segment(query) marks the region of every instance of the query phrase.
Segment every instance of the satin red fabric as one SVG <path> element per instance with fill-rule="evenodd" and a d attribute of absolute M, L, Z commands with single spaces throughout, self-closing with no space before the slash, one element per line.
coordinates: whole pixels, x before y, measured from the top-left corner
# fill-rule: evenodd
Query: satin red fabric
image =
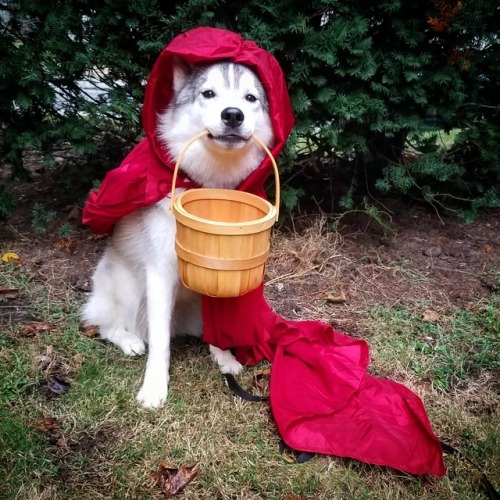
<path fill-rule="evenodd" d="M 326 323 L 310 321 L 297 322 L 285 320 L 274 312 L 266 302 L 261 288 L 235 299 L 212 299 L 203 301 L 204 340 L 225 349 L 233 348 L 237 359 L 244 364 L 252 365 L 264 359 L 272 362 L 270 385 L 270 404 L 278 430 L 286 444 L 295 450 L 347 457 L 378 465 L 388 466 L 413 474 L 431 474 L 441 477 L 445 472 L 440 442 L 434 434 L 420 398 L 401 384 L 368 375 L 367 370 L 369 362 L 369 349 L 365 341 L 354 339 L 334 330 Z"/>
<path fill-rule="evenodd" d="M 228 299 L 203 297 L 202 310 L 204 325 L 203 340 L 224 349 L 233 348 L 239 361 L 247 365 L 253 365 L 264 359 L 271 361 L 270 402 L 276 425 L 284 441 L 295 450 L 348 457 L 379 465 L 388 466 L 414 474 L 432 474 L 441 477 L 445 472 L 441 446 L 431 427 L 421 400 L 412 392 L 400 384 L 371 376 L 366 372 L 369 361 L 369 349 L 364 341 L 351 338 L 320 322 L 294 322 L 285 320 L 274 312 L 265 301 L 262 287 L 241 297 Z M 276 158 L 284 146 L 294 122 L 285 81 L 279 65 L 272 55 L 234 33 L 218 29 L 201 27 L 179 35 L 163 51 L 156 62 L 148 81 L 142 117 L 146 136 L 115 170 L 108 173 L 99 190 L 91 193 L 84 208 L 83 221 L 97 233 L 108 233 L 118 220 L 137 208 L 147 206 L 158 201 L 168 194 L 171 188 L 174 162 L 156 138 L 157 114 L 165 109 L 172 97 L 172 63 L 175 56 L 191 62 L 229 60 L 251 66 L 259 75 L 269 96 L 271 120 L 276 139 L 272 151 Z M 271 171 L 270 160 L 266 159 L 238 188 L 264 197 L 264 184 Z M 188 189 L 197 186 L 188 179 L 182 179 L 180 185 Z"/>

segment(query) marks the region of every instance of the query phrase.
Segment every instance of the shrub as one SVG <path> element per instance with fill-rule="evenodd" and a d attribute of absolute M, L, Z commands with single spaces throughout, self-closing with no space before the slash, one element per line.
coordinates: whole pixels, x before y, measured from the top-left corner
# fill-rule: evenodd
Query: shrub
<path fill-rule="evenodd" d="M 274 53 L 285 71 L 297 120 L 297 124 L 282 161 L 284 181 L 289 184 L 288 205 L 292 205 L 302 190 L 309 195 L 316 185 L 333 186 L 342 174 L 349 183 L 340 194 L 345 205 L 350 205 L 359 186 L 377 186 L 385 190 L 408 193 L 449 206 L 451 201 L 459 198 L 462 210 L 498 205 L 500 196 L 491 179 L 498 179 L 498 98 L 495 86 L 500 76 L 499 35 L 490 3 L 485 0 L 387 0 L 369 3 L 359 0 L 289 0 L 263 1 L 191 0 L 176 2 L 110 0 L 104 3 L 93 0 L 60 0 L 56 5 L 38 0 L 0 3 L 0 39 L 3 63 L 0 67 L 1 115 L 0 152 L 16 176 L 24 173 L 23 152 L 32 148 L 41 151 L 48 165 L 55 149 L 69 144 L 77 157 L 68 184 L 83 183 L 86 187 L 106 169 L 115 166 L 142 132 L 139 119 L 145 79 L 161 49 L 179 32 L 202 24 L 223 27 L 237 31 Z M 439 131 L 461 130 L 453 149 L 441 150 L 434 137 Z"/>

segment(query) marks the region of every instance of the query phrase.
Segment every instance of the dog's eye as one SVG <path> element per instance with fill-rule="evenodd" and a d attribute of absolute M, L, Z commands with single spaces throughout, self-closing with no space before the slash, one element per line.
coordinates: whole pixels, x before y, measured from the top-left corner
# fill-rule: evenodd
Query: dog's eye
<path fill-rule="evenodd" d="M 203 92 L 202 91 L 202 96 L 207 99 L 210 99 L 215 97 L 215 93 L 211 90 L 207 90 Z"/>
<path fill-rule="evenodd" d="M 250 94 L 247 94 L 245 98 L 246 98 L 247 101 L 252 103 L 257 101 L 257 99 L 254 95 Z"/>

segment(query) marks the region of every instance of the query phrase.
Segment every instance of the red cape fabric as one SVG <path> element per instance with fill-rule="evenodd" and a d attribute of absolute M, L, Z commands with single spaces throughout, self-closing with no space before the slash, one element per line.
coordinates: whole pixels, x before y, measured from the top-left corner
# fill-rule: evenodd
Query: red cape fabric
<path fill-rule="evenodd" d="M 420 398 L 401 384 L 371 376 L 366 372 L 369 362 L 369 350 L 366 342 L 348 337 L 324 323 L 311 321 L 296 322 L 283 319 L 272 310 L 264 299 L 262 287 L 236 299 L 211 298 L 202 302 L 204 325 L 204 340 L 223 349 L 234 348 L 236 356 L 242 363 L 252 365 L 264 359 L 272 361 L 270 385 L 270 404 L 278 430 L 286 444 L 295 450 L 347 457 L 382 466 L 388 466 L 413 474 L 431 474 L 441 477 L 445 472 L 440 442 L 434 434 Z"/>
<path fill-rule="evenodd" d="M 369 361 L 368 345 L 363 341 L 350 338 L 321 322 L 292 322 L 281 318 L 267 305 L 262 287 L 241 297 L 228 299 L 203 297 L 202 310 L 204 325 L 203 340 L 224 349 L 233 348 L 237 359 L 244 364 L 253 365 L 264 359 L 271 361 L 270 403 L 277 427 L 285 443 L 296 450 L 348 457 L 379 465 L 388 466 L 414 474 L 430 474 L 441 476 L 445 473 L 440 442 L 433 433 L 421 400 L 401 384 L 373 377 L 366 372 Z M 175 55 L 191 62 L 229 60 L 250 66 L 258 73 L 268 94 L 275 141 L 272 151 L 276 158 L 282 149 L 291 131 L 294 122 L 285 81 L 280 66 L 272 55 L 236 34 L 221 29 L 201 27 L 179 35 L 161 52 L 148 80 L 142 117 L 146 136 L 115 170 L 108 173 L 99 190 L 91 193 L 84 208 L 83 221 L 97 233 L 108 233 L 118 220 L 136 209 L 157 202 L 170 192 L 174 161 L 156 138 L 156 115 L 165 109 L 172 97 L 172 60 Z M 237 189 L 265 197 L 263 186 L 271 171 L 270 161 L 266 159 Z M 187 188 L 197 187 L 188 179 L 182 179 L 178 185 Z"/>

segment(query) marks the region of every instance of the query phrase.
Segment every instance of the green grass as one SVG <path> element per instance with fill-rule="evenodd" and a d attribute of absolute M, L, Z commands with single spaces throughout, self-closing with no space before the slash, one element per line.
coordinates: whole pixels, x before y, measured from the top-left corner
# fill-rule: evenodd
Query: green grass
<path fill-rule="evenodd" d="M 376 362 L 393 370 L 397 367 L 404 370 L 410 369 L 425 381 L 430 382 L 435 389 L 447 390 L 463 381 L 478 375 L 485 370 L 490 371 L 500 369 L 500 320 L 499 309 L 500 301 L 493 300 L 488 304 L 476 304 L 473 310 L 454 309 L 434 322 L 423 321 L 423 314 L 427 307 L 418 304 L 408 308 L 391 309 L 375 307 L 370 310 L 370 323 L 375 337 L 370 341 L 376 349 Z"/>
<path fill-rule="evenodd" d="M 4 494 L 6 499 L 9 491 L 13 494 L 15 485 L 20 484 L 20 480 L 29 474 L 36 475 L 42 473 L 48 477 L 54 477 L 55 473 L 55 469 L 50 459 L 46 455 L 43 439 L 16 417 L 15 413 L 10 411 L 4 402 L 0 407 L 0 449 L 2 449 L 2 485 L 0 485 L 0 492 L 5 488 Z"/>
<path fill-rule="evenodd" d="M 3 325 L 0 341 L 0 446 L 0 499 L 31 499 L 162 498 L 150 475 L 160 460 L 172 466 L 199 464 L 202 472 L 186 489 L 181 499 L 276 499 L 293 498 L 316 499 L 466 499 L 483 498 L 479 474 L 462 460 L 448 457 L 449 474 L 444 479 L 420 478 L 350 460 L 319 456 L 301 466 L 290 462 L 278 452 L 279 439 L 268 405 L 247 403 L 229 393 L 204 346 L 194 340 L 173 345 L 170 392 L 167 405 L 152 413 L 135 404 L 146 358 L 128 358 L 113 346 L 84 336 L 79 329 L 78 304 L 71 292 L 61 301 L 49 301 L 45 287 L 19 266 L 2 266 L 0 285 L 21 289 L 18 306 L 37 320 L 55 324 L 51 331 L 29 338 L 22 335 L 22 324 Z M 498 369 L 499 304 L 492 301 L 470 310 L 457 309 L 442 315 L 438 324 L 423 323 L 419 317 L 424 308 L 417 305 L 394 310 L 377 307 L 367 312 L 365 328 L 372 331 L 373 371 L 393 378 L 408 372 L 432 393 L 425 401 L 437 432 L 465 450 L 496 482 L 500 482 L 498 408 L 489 385 L 480 385 L 481 377 Z M 47 397 L 42 387 L 54 372 L 64 376 L 70 384 L 69 390 L 56 397 Z M 42 432 L 35 427 L 38 419 L 51 416 L 60 424 L 58 429 Z M 477 407 L 465 406 L 460 400 L 460 390 L 477 390 Z M 49 366 L 41 366 L 35 359 L 52 347 Z M 251 368 L 241 378 L 242 385 L 251 387 Z M 6 299 L 0 305 L 10 306 Z"/>

